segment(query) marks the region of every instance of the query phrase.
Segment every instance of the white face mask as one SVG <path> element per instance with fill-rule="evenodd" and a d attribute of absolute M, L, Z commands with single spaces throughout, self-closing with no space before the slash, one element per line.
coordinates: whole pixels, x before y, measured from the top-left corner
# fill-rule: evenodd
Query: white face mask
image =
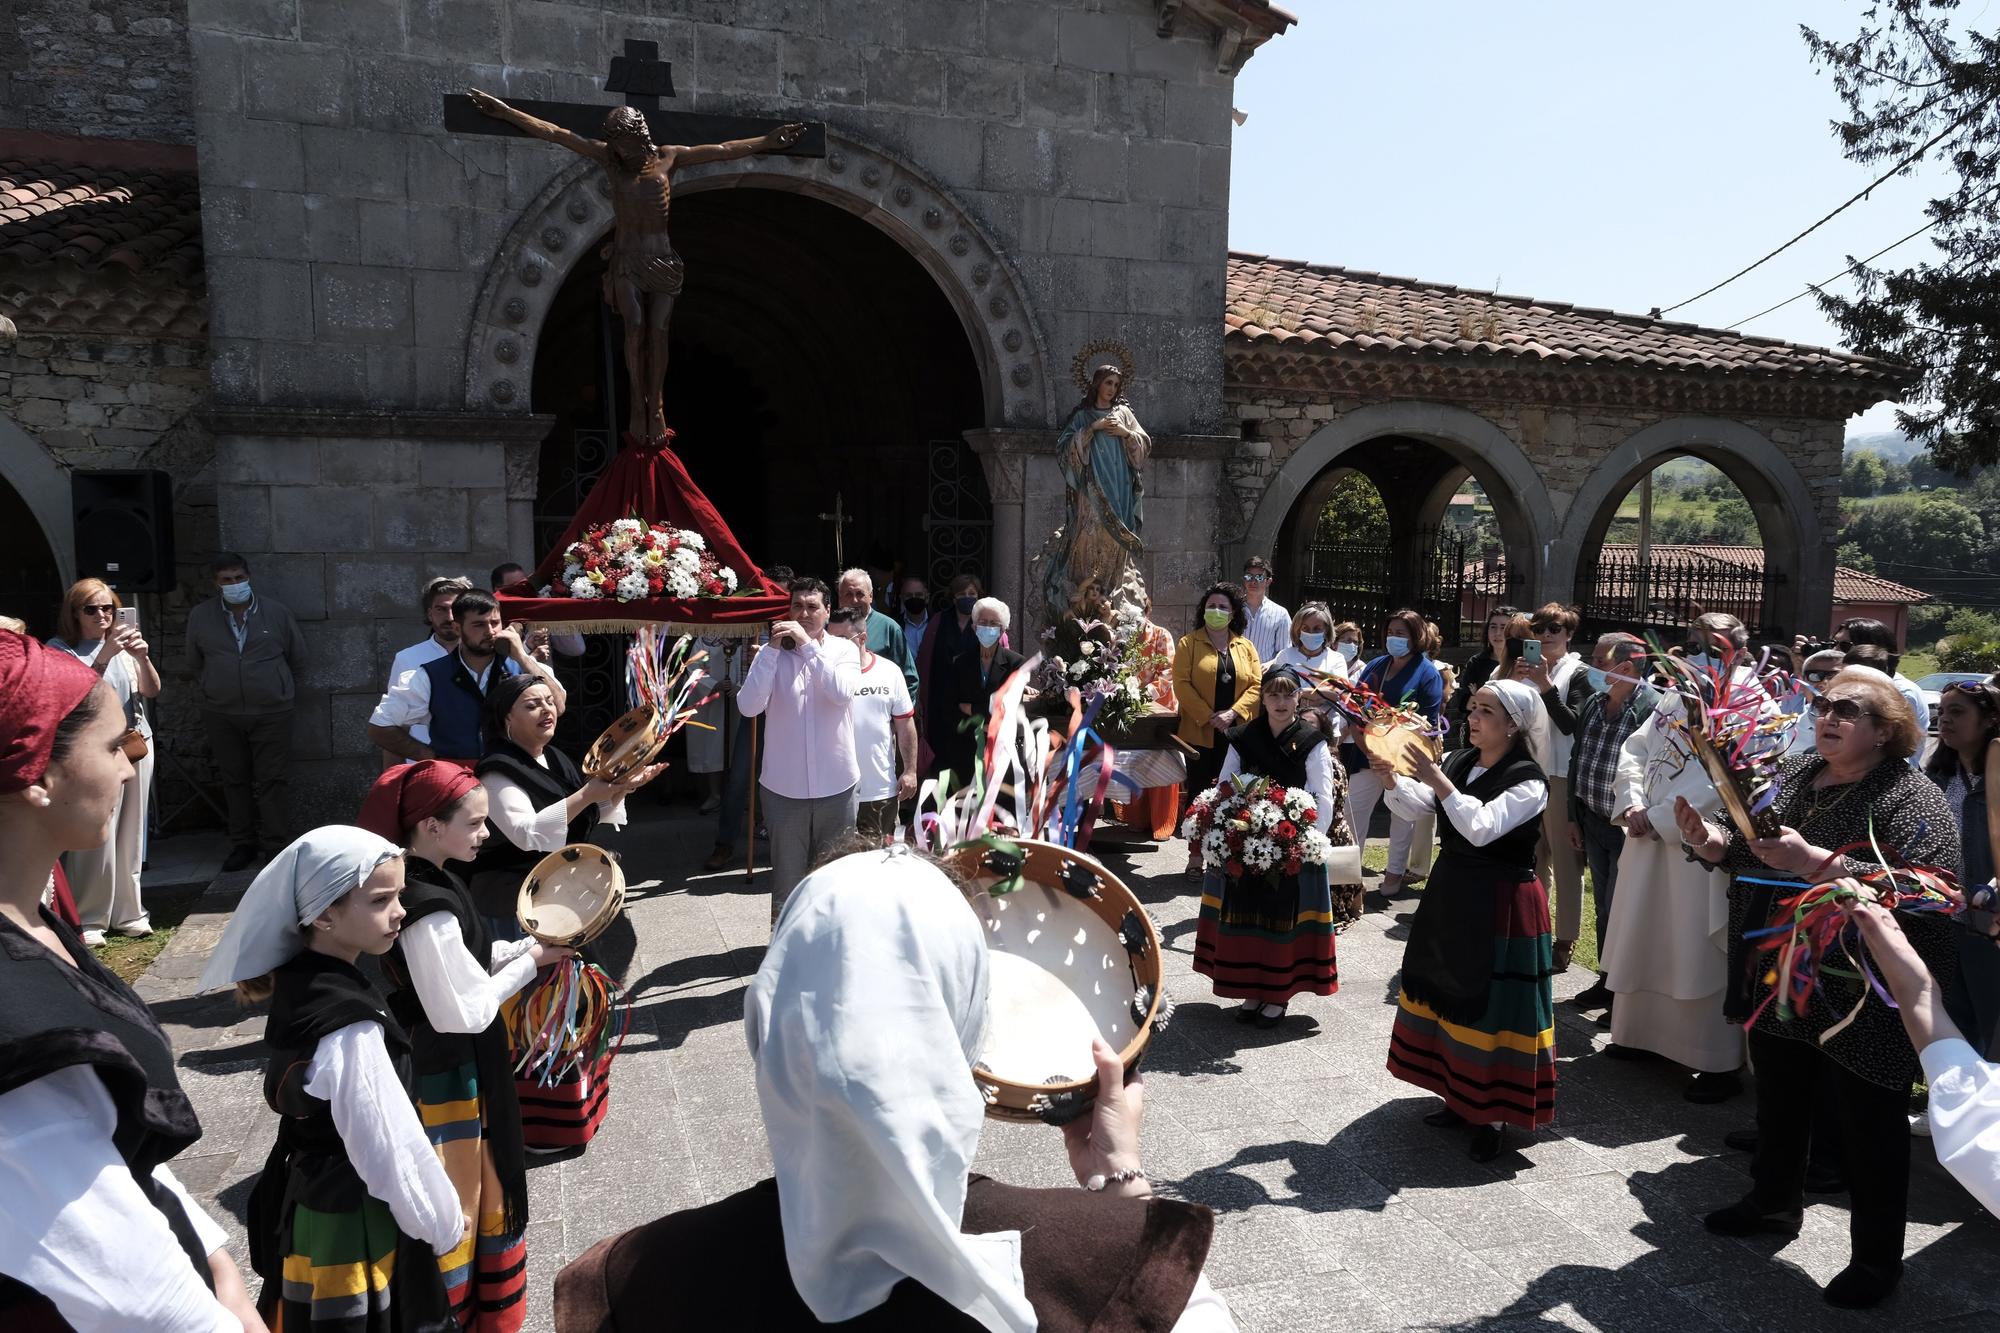
<path fill-rule="evenodd" d="M 248 581 L 221 586 L 220 591 L 223 601 L 233 605 L 241 605 L 252 601 L 252 587 Z"/>
<path fill-rule="evenodd" d="M 1345 660 L 1351 662 L 1357 658 L 1359 650 L 1359 644 L 1351 641 L 1343 641 L 1337 645 L 1339 653 Z"/>
<path fill-rule="evenodd" d="M 1401 636 L 1388 636 L 1385 642 L 1385 649 L 1391 657 L 1402 657 L 1407 656 L 1410 650 L 1410 643 L 1407 637 Z"/>

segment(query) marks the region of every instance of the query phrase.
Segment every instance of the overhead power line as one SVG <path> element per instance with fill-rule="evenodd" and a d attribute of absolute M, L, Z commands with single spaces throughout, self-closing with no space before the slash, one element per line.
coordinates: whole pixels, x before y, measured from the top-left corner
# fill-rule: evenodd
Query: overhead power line
<path fill-rule="evenodd" d="M 1770 307 L 1724 326 L 1733 330 L 1765 316 L 1850 275 L 1855 269 L 1867 264 L 1907 242 L 1920 236 L 1938 226 L 1944 219 L 1938 218 L 1864 258 L 1852 262 L 1837 273 L 1818 283 L 1810 284 L 1803 290 Z"/>
<path fill-rule="evenodd" d="M 1850 207 L 1864 199 L 1877 187 L 1919 160 L 1933 147 L 1948 137 L 1975 114 L 1985 108 L 1991 99 L 1983 99 L 1963 112 L 1934 136 L 1849 199 L 1793 237 L 1737 272 L 1679 303 L 1664 308 L 1660 314 L 1665 315 L 1698 301 L 1735 282 L 1790 248 Z"/>

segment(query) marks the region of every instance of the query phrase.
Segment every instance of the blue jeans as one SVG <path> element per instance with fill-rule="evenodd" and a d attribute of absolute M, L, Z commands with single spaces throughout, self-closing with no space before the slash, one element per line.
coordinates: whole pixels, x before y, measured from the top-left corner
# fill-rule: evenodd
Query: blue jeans
<path fill-rule="evenodd" d="M 1588 867 L 1596 919 L 1595 933 L 1600 961 L 1613 902 L 1619 860 L 1626 838 L 1622 827 L 1579 804 L 1584 856 Z"/>

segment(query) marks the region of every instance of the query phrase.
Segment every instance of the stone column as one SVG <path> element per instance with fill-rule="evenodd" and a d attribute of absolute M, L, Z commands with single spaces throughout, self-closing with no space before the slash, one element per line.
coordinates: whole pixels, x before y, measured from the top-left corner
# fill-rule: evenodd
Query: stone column
<path fill-rule="evenodd" d="M 965 432 L 965 438 L 984 468 L 992 509 L 992 537 L 987 584 L 989 593 L 1003 600 L 1024 624 L 1028 622 L 1028 565 L 1037 552 L 1029 550 L 1025 534 L 1025 509 L 1028 492 L 1028 464 L 1031 453 L 1053 454 L 1053 433 L 1018 430 L 984 428 Z"/>

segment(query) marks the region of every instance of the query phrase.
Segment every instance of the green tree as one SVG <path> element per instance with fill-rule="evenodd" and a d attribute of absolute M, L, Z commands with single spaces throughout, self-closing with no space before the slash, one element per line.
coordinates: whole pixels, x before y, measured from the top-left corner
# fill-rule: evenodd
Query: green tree
<path fill-rule="evenodd" d="M 1852 497 L 1870 497 L 1883 493 L 1886 471 L 1883 461 L 1873 450 L 1859 450 L 1845 460 L 1842 475 L 1842 495 Z"/>
<path fill-rule="evenodd" d="M 1979 515 L 1948 493 L 1932 493 L 1919 496 L 1894 497 L 1862 510 L 1844 532 L 1848 543 L 1873 557 L 1877 567 L 1920 566 L 1943 571 L 1972 571 L 1986 541 Z"/>
<path fill-rule="evenodd" d="M 1754 514 L 1748 503 L 1739 496 L 1731 496 L 1715 504 L 1709 523 L 1710 540 L 1721 544 L 1742 545 L 1762 545 Z"/>
<path fill-rule="evenodd" d="M 1875 558 L 1854 542 L 1844 542 L 1837 549 L 1837 563 L 1842 566 L 1862 572 L 1875 572 Z"/>
<path fill-rule="evenodd" d="M 1317 541 L 1326 544 L 1366 545 L 1386 545 L 1390 539 L 1389 521 L 1380 493 L 1368 479 L 1357 472 L 1349 472 L 1336 483 L 1320 514 Z"/>
<path fill-rule="evenodd" d="M 1904 433 L 1929 447 L 1937 463 L 1963 473 L 1976 465 L 2000 461 L 2000 340 L 1991 336 L 2000 319 L 2000 191 L 2000 114 L 2000 34 L 1971 26 L 1988 18 L 1986 9 L 1965 15 L 1958 0 L 1876 0 L 1861 11 L 1857 35 L 1844 41 L 1802 28 L 1812 60 L 1827 70 L 1848 114 L 1833 127 L 1845 155 L 1876 177 L 1926 158 L 1943 170 L 1950 192 L 1927 203 L 1933 255 L 1896 269 L 1850 261 L 1854 295 L 1818 294 L 1820 303 L 1855 350 L 1914 368 L 1919 378 L 1896 417 Z"/>
<path fill-rule="evenodd" d="M 1883 464 L 1884 478 L 1881 489 L 1881 494 L 1903 494 L 1912 489 L 1910 468 L 1905 464 L 1891 459 Z"/>

